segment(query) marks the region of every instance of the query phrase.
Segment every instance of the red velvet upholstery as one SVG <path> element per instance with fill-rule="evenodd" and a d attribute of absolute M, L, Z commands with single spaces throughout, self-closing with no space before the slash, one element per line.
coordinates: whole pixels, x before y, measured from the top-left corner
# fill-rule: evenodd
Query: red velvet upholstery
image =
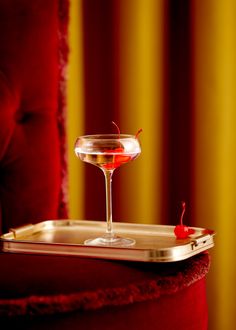
<path fill-rule="evenodd" d="M 0 224 L 4 232 L 10 227 L 36 221 L 40 219 L 58 218 L 61 199 L 62 176 L 58 112 L 62 110 L 58 106 L 59 87 L 58 83 L 60 74 L 59 57 L 60 47 L 58 33 L 60 26 L 58 0 L 45 1 L 39 0 L 30 1 L 26 0 L 0 0 L 0 7 L 0 209 Z"/>
<path fill-rule="evenodd" d="M 0 0 L 0 223 L 2 231 L 6 232 L 11 227 L 47 219 L 55 219 L 66 216 L 66 208 L 64 190 L 65 170 L 65 151 L 63 81 L 64 66 L 67 54 L 66 34 L 67 28 L 67 0 Z M 207 313 L 205 283 L 205 276 L 209 267 L 208 254 L 203 254 L 186 261 L 170 264 L 150 264 L 106 261 L 80 258 L 13 254 L 0 253 L 0 320 L 6 320 L 8 328 L 23 329 L 68 329 L 97 330 L 120 329 L 203 330 L 207 330 Z"/>
<path fill-rule="evenodd" d="M 205 276 L 209 268 L 209 259 L 208 254 L 202 254 L 181 262 L 164 264 L 119 262 L 92 259 L 54 256 L 10 255 L 2 254 L 0 258 L 2 264 L 6 265 L 4 269 L 0 274 L 1 289 L 0 294 L 0 318 L 10 317 L 11 324 L 23 322 L 33 329 L 41 328 L 46 329 L 69 329 L 74 324 L 79 329 L 110 329 L 112 324 L 112 329 L 153 329 L 174 330 L 180 328 L 186 330 L 207 330 L 207 311 L 205 289 Z"/>

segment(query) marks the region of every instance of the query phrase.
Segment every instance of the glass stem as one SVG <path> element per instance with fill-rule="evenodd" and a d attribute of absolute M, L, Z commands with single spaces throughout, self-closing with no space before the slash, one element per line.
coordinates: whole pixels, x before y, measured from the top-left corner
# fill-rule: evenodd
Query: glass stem
<path fill-rule="evenodd" d="M 112 179 L 113 171 L 115 170 L 103 170 L 105 177 L 106 195 L 106 217 L 107 227 L 106 231 L 107 235 L 111 238 L 115 235 L 113 234 L 112 217 Z"/>

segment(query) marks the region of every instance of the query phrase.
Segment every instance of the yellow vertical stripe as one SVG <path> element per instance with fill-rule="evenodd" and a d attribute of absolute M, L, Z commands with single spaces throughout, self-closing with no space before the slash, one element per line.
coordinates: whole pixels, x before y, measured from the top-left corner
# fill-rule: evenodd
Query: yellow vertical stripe
<path fill-rule="evenodd" d="M 219 206 L 220 221 L 219 226 L 219 254 L 217 258 L 217 267 L 219 275 L 218 280 L 217 287 L 220 287 L 219 300 L 220 308 L 218 308 L 220 317 L 219 324 L 221 329 L 233 329 L 235 320 L 235 300 L 231 292 L 236 292 L 236 286 L 235 282 L 236 274 L 236 266 L 235 261 L 232 265 L 232 260 L 235 260 L 234 245 L 236 226 L 235 192 L 236 182 L 236 132 L 235 128 L 236 120 L 236 103 L 235 99 L 236 83 L 236 66 L 235 62 L 236 56 L 236 41 L 235 37 L 236 25 L 236 2 L 232 1 L 223 1 L 219 4 L 218 21 L 220 42 L 219 49 L 219 55 L 217 58 L 217 66 L 219 74 L 219 84 L 221 96 L 221 128 L 220 161 L 220 173 L 219 177 L 220 183 L 220 198 L 221 202 Z"/>
<path fill-rule="evenodd" d="M 236 272 L 234 246 L 236 227 L 235 191 L 236 183 L 236 133 L 235 129 L 236 119 L 236 103 L 235 99 L 236 81 L 236 69 L 235 65 L 236 51 L 235 33 L 236 29 L 236 4 L 234 0 L 224 1 L 199 1 L 195 0 L 193 13 L 196 19 L 195 33 L 196 41 L 195 63 L 196 81 L 196 174 L 196 214 L 202 226 L 215 228 L 217 232 L 216 245 L 212 252 L 213 260 L 208 283 L 210 322 L 210 329 L 218 330 L 225 329 L 229 330 L 234 329 L 235 300 L 234 295 L 236 288 L 235 282 Z"/>
<path fill-rule="evenodd" d="M 84 103 L 83 82 L 83 59 L 82 52 L 83 48 L 82 43 L 82 0 L 70 0 L 69 43 L 70 51 L 68 73 L 68 91 L 67 89 L 68 101 L 67 131 L 68 141 L 68 171 L 69 179 L 68 177 L 69 193 L 69 218 L 79 218 L 83 219 L 84 213 L 84 176 L 82 167 L 74 153 L 74 144 L 77 136 L 83 134 Z"/>
<path fill-rule="evenodd" d="M 135 131 L 142 127 L 144 132 L 140 134 L 140 138 L 142 145 L 142 154 L 135 162 L 121 169 L 123 174 L 122 195 L 121 205 L 124 205 L 125 220 L 130 221 L 139 222 L 156 223 L 160 210 L 160 199 L 161 143 L 162 129 L 161 125 L 162 99 L 162 86 L 161 82 L 162 72 L 162 24 L 163 18 L 162 5 L 162 1 L 150 0 L 145 1 L 141 0 L 131 0 L 127 1 L 120 1 L 120 6 L 121 28 L 120 32 L 121 48 L 120 64 L 121 70 L 120 103 L 121 107 L 120 109 L 122 120 L 121 127 L 125 132 L 135 134 Z"/>

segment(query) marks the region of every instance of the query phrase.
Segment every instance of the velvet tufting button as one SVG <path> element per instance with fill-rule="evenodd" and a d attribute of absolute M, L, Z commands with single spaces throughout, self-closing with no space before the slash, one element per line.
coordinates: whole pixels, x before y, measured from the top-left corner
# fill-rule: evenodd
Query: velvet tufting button
<path fill-rule="evenodd" d="M 15 113 L 15 119 L 16 123 L 21 124 L 25 123 L 27 120 L 29 116 L 28 114 L 18 111 Z"/>

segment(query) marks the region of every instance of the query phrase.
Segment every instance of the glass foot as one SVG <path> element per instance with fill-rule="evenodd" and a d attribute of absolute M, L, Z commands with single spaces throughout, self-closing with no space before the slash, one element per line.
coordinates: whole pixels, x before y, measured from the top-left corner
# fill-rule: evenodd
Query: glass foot
<path fill-rule="evenodd" d="M 121 247 L 126 247 L 135 245 L 135 239 L 125 238 L 117 236 L 104 235 L 103 237 L 99 237 L 94 239 L 89 239 L 84 242 L 85 245 L 98 246 Z"/>

